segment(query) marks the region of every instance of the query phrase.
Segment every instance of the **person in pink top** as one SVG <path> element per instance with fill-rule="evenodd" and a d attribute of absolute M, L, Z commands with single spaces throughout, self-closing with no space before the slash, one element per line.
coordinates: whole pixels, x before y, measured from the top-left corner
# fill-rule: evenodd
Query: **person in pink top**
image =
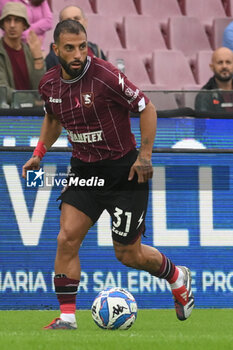
<path fill-rule="evenodd" d="M 11 0 L 14 2 L 19 2 L 23 3 L 26 7 L 27 8 L 27 12 L 30 24 L 30 26 L 23 34 L 22 40 L 26 41 L 30 31 L 33 30 L 38 36 L 41 40 L 42 44 L 42 49 L 43 47 L 43 43 L 45 36 L 46 31 L 52 29 L 53 24 L 52 20 L 53 16 L 50 8 L 48 4 L 47 0 Z M 0 13 L 1 13 L 3 6 L 10 0 L 0 0 Z"/>

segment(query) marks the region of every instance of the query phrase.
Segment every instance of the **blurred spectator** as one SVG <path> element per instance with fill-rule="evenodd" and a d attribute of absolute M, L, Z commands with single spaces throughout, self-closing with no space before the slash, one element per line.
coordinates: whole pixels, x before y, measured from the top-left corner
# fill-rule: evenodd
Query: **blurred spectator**
<path fill-rule="evenodd" d="M 229 49 L 225 47 L 217 48 L 213 53 L 210 65 L 210 67 L 214 74 L 209 80 L 202 88 L 204 90 L 214 90 L 207 93 L 206 91 L 200 92 L 197 94 L 195 102 L 195 109 L 203 111 L 212 111 L 216 112 L 229 111 L 229 112 L 233 111 L 233 92 L 231 91 L 233 88 L 233 52 Z"/>
<path fill-rule="evenodd" d="M 21 3 L 7 2 L 3 8 L 0 20 L 0 27 L 4 30 L 4 34 L 0 41 L 0 86 L 6 86 L 7 90 L 7 102 L 11 103 L 12 92 L 16 90 L 37 90 L 40 80 L 45 72 L 45 65 L 42 53 L 40 40 L 33 30 L 29 32 L 28 43 L 26 44 L 22 42 L 22 33 L 30 26 L 28 20 L 26 7 Z"/>
<path fill-rule="evenodd" d="M 59 15 L 59 21 L 64 21 L 62 20 L 70 19 L 75 20 L 79 22 L 83 25 L 86 30 L 87 28 L 87 19 L 83 11 L 80 7 L 71 5 L 66 7 L 62 9 Z M 103 52 L 99 47 L 98 45 L 91 42 L 88 42 L 88 55 L 92 56 L 95 55 L 95 56 L 100 58 L 106 60 L 106 58 Z M 46 57 L 46 62 L 47 70 L 53 67 L 59 63 L 58 59 L 53 50 L 52 43 L 50 46 L 50 51 L 48 55 Z"/>
<path fill-rule="evenodd" d="M 51 10 L 52 11 L 53 11 L 52 4 L 52 0 L 47 0 L 48 3 Z"/>
<path fill-rule="evenodd" d="M 225 29 L 223 33 L 223 37 L 222 46 L 225 47 L 226 47 L 232 50 L 233 52 L 233 21 L 229 23 Z"/>
<path fill-rule="evenodd" d="M 13 2 L 20 2 L 26 6 L 30 27 L 26 30 L 24 32 L 22 36 L 22 40 L 26 42 L 29 35 L 30 30 L 32 30 L 38 35 L 41 40 L 41 44 L 43 49 L 43 42 L 45 37 L 46 31 L 52 29 L 53 23 L 53 16 L 50 8 L 48 4 L 47 0 L 10 0 Z M 0 0 L 0 10 L 1 12 L 3 6 L 9 1 L 7 0 Z"/>

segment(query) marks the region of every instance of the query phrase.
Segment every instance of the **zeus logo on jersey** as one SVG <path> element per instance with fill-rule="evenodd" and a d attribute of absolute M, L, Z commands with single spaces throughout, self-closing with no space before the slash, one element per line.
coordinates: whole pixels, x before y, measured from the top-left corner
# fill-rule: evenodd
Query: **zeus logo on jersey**
<path fill-rule="evenodd" d="M 49 102 L 52 103 L 62 103 L 62 99 L 58 98 L 54 98 L 50 96 L 49 98 Z"/>
<path fill-rule="evenodd" d="M 92 143 L 100 141 L 104 140 L 102 138 L 102 133 L 103 131 L 101 130 L 93 132 L 85 133 L 74 133 L 73 131 L 67 130 L 67 132 L 71 140 L 71 141 L 81 143 Z"/>

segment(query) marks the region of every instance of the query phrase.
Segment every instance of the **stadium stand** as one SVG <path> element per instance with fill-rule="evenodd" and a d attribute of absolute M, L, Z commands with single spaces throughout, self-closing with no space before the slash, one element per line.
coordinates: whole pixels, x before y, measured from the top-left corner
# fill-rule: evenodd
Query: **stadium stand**
<path fill-rule="evenodd" d="M 223 5 L 221 1 L 222 0 L 179 0 L 180 5 L 183 13 L 186 16 L 198 18 L 202 24 L 206 25 L 211 26 L 212 24 L 213 19 L 220 17 L 225 17 L 226 15 Z"/>
<path fill-rule="evenodd" d="M 155 95 L 153 92 L 147 91 L 147 96 L 155 106 L 157 110 L 162 110 L 177 109 L 179 105 L 179 103 L 177 102 L 175 94 L 162 91 L 157 91 Z"/>
<path fill-rule="evenodd" d="M 125 48 L 137 50 L 139 55 L 141 55 L 144 59 L 151 55 L 151 52 L 155 49 L 167 49 L 165 41 L 159 27 L 153 17 L 149 16 L 138 15 L 136 16 L 126 16 L 123 18 L 122 33 Z"/>
<path fill-rule="evenodd" d="M 57 22 L 57 21 L 55 22 L 55 17 L 54 19 L 53 17 L 53 29 L 46 32 L 44 43 L 44 48 L 45 56 L 49 53 L 50 49 L 50 45 L 53 41 L 53 32 L 55 27 L 55 23 L 58 23 Z"/>
<path fill-rule="evenodd" d="M 233 0 L 222 0 L 222 3 L 225 10 L 227 16 L 233 17 Z"/>
<path fill-rule="evenodd" d="M 103 50 L 105 52 L 110 49 L 121 49 L 122 45 L 119 37 L 117 31 L 116 25 L 113 23 L 111 18 L 107 18 L 107 17 L 96 14 L 91 14 L 93 15 L 88 15 L 88 40 L 92 42 L 98 42 L 98 44 Z"/>
<path fill-rule="evenodd" d="M 0 108 L 7 108 L 10 106 L 7 103 L 7 90 L 5 86 L 0 86 Z"/>
<path fill-rule="evenodd" d="M 120 50 L 109 50 L 107 56 L 108 60 L 114 65 L 116 66 L 125 73 L 128 78 L 136 85 L 140 87 L 147 84 L 151 84 L 147 71 L 143 62 L 138 54 L 139 53 L 135 50 L 129 50 L 124 49 Z M 137 74 L 134 73 L 137 72 Z"/>
<path fill-rule="evenodd" d="M 231 7 L 230 1 L 228 1 L 228 6 L 227 4 L 223 5 L 224 0 L 223 1 L 219 0 L 194 0 L 196 1 L 188 0 L 179 0 L 182 9 L 185 16 L 193 16 L 199 18 L 200 22 L 204 25 L 209 41 L 213 50 L 222 45 L 222 38 L 223 32 L 225 28 L 229 23 L 232 19 L 228 18 L 226 12 L 226 6 Z"/>
<path fill-rule="evenodd" d="M 143 82 L 140 86 L 140 88 L 144 91 L 156 91 L 154 90 L 159 91 L 159 90 L 163 91 L 167 89 L 167 86 L 163 85 L 156 84 L 150 83 L 152 84 L 143 84 Z"/>
<path fill-rule="evenodd" d="M 143 15 L 148 15 L 153 16 L 154 20 L 162 24 L 166 24 L 169 17 L 180 16 L 182 15 L 181 10 L 177 1 L 178 0 L 168 0 L 164 1 L 158 0 L 135 0 L 135 4 L 137 8 L 139 13 Z"/>
<path fill-rule="evenodd" d="M 126 73 L 132 81 L 148 89 L 170 89 L 182 87 L 198 89 L 209 74 L 209 57 L 214 49 L 222 45 L 222 35 L 225 28 L 233 19 L 233 0 L 123 0 L 113 1 L 105 0 L 60 0 L 52 3 L 53 15 L 53 29 L 46 33 L 45 44 L 45 51 L 49 52 L 49 46 L 53 39 L 53 31 L 58 19 L 59 11 L 67 5 L 73 4 L 81 7 L 87 15 L 88 21 L 88 39 L 99 44 L 105 53 L 109 53 L 109 59 L 113 64 L 117 59 L 116 55 L 121 54 L 125 63 Z M 179 56 L 184 65 L 187 77 L 181 79 L 181 75 L 175 76 L 174 62 L 171 61 L 173 76 L 165 80 L 157 78 L 169 69 L 166 62 L 172 57 L 179 57 L 173 55 L 179 51 Z M 167 57 L 160 61 L 161 73 L 155 75 L 155 67 L 154 60 L 161 55 L 161 51 L 165 51 Z"/>
<path fill-rule="evenodd" d="M 173 50 L 179 50 L 183 52 L 185 56 L 189 59 L 195 58 L 196 53 L 200 50 L 211 50 L 210 44 L 204 28 L 198 18 L 185 16 L 169 18 L 167 27 L 167 31 L 166 33 L 167 37 L 168 47 Z"/>
<path fill-rule="evenodd" d="M 165 85 L 169 91 L 169 89 L 178 90 L 183 89 L 188 86 L 189 88 L 196 87 L 196 83 L 190 67 L 185 57 L 181 51 L 175 50 L 154 50 L 152 54 L 151 71 L 152 76 L 152 80 L 154 84 Z"/>
<path fill-rule="evenodd" d="M 192 65 L 193 69 L 193 73 L 196 79 L 197 83 L 203 86 L 209 79 L 211 75 L 211 71 L 209 65 L 211 61 L 211 57 L 213 52 L 212 50 L 202 50 L 204 51 L 199 51 L 197 52 L 195 60 L 193 60 L 193 64 Z"/>
<path fill-rule="evenodd" d="M 223 34 L 224 30 L 227 26 L 229 23 L 233 21 L 233 17 L 225 17 L 223 18 L 217 18 L 213 19 L 213 22 L 211 27 L 206 28 L 207 33 L 209 37 L 209 40 L 213 49 L 214 50 L 221 46 L 222 46 Z"/>
<path fill-rule="evenodd" d="M 122 18 L 127 14 L 128 15 L 137 15 L 138 13 L 134 4 L 133 0 L 119 0 L 115 1 L 103 0 L 94 0 L 93 3 L 94 9 L 96 13 L 102 16 L 105 16 L 112 19 L 113 21 L 118 22 L 122 22 Z"/>
<path fill-rule="evenodd" d="M 60 1 L 56 1 L 56 6 L 54 3 L 53 7 L 53 11 L 54 15 L 59 14 L 60 10 L 69 5 L 74 5 L 78 6 L 84 10 L 85 14 L 93 13 L 93 8 L 92 10 L 91 3 L 90 4 L 89 0 L 72 0 L 74 1 L 66 0 L 58 0 Z"/>

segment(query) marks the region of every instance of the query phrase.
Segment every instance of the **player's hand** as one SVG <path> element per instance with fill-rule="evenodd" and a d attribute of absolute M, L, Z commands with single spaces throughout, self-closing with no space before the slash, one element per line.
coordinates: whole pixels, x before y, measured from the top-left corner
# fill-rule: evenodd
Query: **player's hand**
<path fill-rule="evenodd" d="M 24 165 L 22 169 L 22 177 L 25 178 L 26 178 L 26 174 L 28 170 L 39 170 L 40 168 L 40 157 L 36 156 L 35 156 L 31 158 L 24 164 Z"/>
<path fill-rule="evenodd" d="M 143 183 L 148 181 L 153 175 L 153 169 L 151 161 L 151 159 L 147 159 L 139 155 L 135 162 L 131 167 L 128 179 L 130 181 L 132 180 L 135 174 L 136 173 L 138 177 L 138 183 Z"/>

